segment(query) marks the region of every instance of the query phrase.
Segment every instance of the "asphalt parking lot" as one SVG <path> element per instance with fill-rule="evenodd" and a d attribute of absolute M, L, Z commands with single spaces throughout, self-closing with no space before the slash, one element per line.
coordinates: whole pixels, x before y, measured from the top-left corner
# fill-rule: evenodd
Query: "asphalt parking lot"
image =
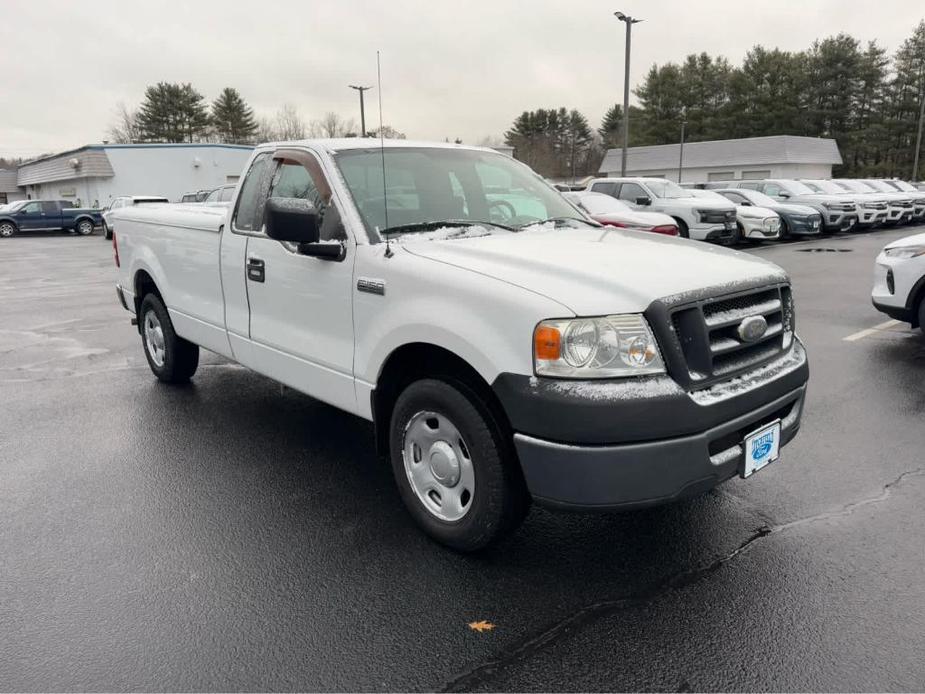
<path fill-rule="evenodd" d="M 886 241 L 923 230 L 909 227 L 749 250 L 781 264 L 793 275 L 799 331 L 809 350 L 812 376 L 802 431 L 775 464 L 746 481 L 737 479 L 698 499 L 648 511 L 602 515 L 555 514 L 535 508 L 515 536 L 482 556 L 459 556 L 425 539 L 402 508 L 388 468 L 374 457 L 370 425 L 208 354 L 190 388 L 168 388 L 153 380 L 128 315 L 116 303 L 111 246 L 98 236 L 26 235 L 0 241 L 0 625 L 0 690 L 918 690 L 925 686 L 925 512 L 925 340 L 906 326 L 889 324 L 868 302 L 873 259 Z M 480 634 L 466 625 L 483 618 L 497 626 Z"/>

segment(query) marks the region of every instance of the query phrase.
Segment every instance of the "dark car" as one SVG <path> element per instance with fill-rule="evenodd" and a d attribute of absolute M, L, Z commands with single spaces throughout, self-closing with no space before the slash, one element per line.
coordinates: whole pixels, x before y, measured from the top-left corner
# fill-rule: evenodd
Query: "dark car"
<path fill-rule="evenodd" d="M 0 237 L 9 237 L 20 231 L 73 231 L 84 236 L 92 234 L 94 228 L 102 224 L 101 211 L 97 209 L 72 207 L 70 202 L 58 200 L 28 200 L 14 203 L 0 214 Z"/>
<path fill-rule="evenodd" d="M 720 188 L 713 191 L 722 195 L 737 205 L 761 207 L 774 211 L 781 219 L 781 238 L 820 234 L 822 227 L 822 215 L 814 208 L 806 205 L 782 203 L 758 191 L 740 188 Z"/>

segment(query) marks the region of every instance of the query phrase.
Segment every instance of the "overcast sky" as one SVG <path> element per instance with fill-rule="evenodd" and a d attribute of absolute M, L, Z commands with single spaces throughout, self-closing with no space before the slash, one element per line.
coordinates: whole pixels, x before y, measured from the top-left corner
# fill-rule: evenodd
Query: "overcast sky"
<path fill-rule="evenodd" d="M 817 39 L 841 31 L 895 49 L 925 15 L 923 0 L 779 0 L 770 3 L 751 0 L 502 0 L 455 2 L 436 0 L 313 0 L 213 1 L 2 0 L 0 18 L 0 155 L 23 156 L 71 148 L 104 140 L 116 103 L 139 104 L 146 85 L 161 81 L 191 82 L 210 102 L 224 86 L 236 86 L 259 115 L 271 115 L 285 102 L 293 103 L 307 121 L 331 111 L 358 119 L 357 95 L 347 84 L 376 85 L 375 50 L 382 51 L 384 121 L 413 137 L 423 139 L 461 138 L 468 143 L 503 133 L 524 109 L 562 106 L 579 108 L 596 128 L 609 104 L 622 100 L 624 28 L 611 14 L 618 9 L 646 20 L 633 28 L 632 86 L 650 66 L 704 51 L 738 62 L 755 43 L 798 51 Z M 374 90 L 367 93 L 367 125 L 378 124 Z"/>

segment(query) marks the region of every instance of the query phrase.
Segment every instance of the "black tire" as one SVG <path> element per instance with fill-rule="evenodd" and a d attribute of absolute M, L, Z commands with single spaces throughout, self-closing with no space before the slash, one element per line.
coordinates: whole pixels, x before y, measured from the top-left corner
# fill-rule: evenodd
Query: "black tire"
<path fill-rule="evenodd" d="M 15 224 L 9 221 L 5 221 L 0 224 L 0 237 L 4 238 L 8 238 L 13 236 L 18 230 Z"/>
<path fill-rule="evenodd" d="M 917 314 L 918 320 L 918 324 L 919 328 L 925 338 L 925 296 L 923 296 L 919 302 Z"/>
<path fill-rule="evenodd" d="M 791 239 L 791 234 L 789 225 L 785 219 L 781 216 L 781 224 L 779 236 L 779 241 L 786 241 Z"/>
<path fill-rule="evenodd" d="M 680 237 L 685 238 L 690 238 L 689 234 L 689 230 L 688 226 L 684 220 L 678 218 L 674 218 L 677 223 Z"/>
<path fill-rule="evenodd" d="M 187 383 L 196 372 L 199 360 L 199 346 L 192 343 L 176 335 L 166 308 L 157 294 L 149 293 L 142 300 L 138 314 L 139 325 L 145 356 L 154 375 L 162 382 L 174 384 Z M 162 351 L 158 350 L 158 354 L 153 354 L 149 341 L 163 347 Z M 152 326 L 155 321 L 160 330 L 160 336 Z M 149 313 L 153 320 L 149 321 Z"/>
<path fill-rule="evenodd" d="M 103 224 L 104 236 L 105 240 L 111 240 L 113 235 L 112 231 L 104 221 Z"/>
<path fill-rule="evenodd" d="M 731 245 L 740 245 L 744 243 L 746 239 L 742 225 L 738 222 L 736 222 L 736 230 L 731 240 Z"/>
<path fill-rule="evenodd" d="M 529 511 L 530 497 L 521 473 L 512 442 L 503 432 L 488 406 L 464 383 L 432 379 L 423 379 L 412 383 L 400 394 L 393 409 L 389 426 L 389 452 L 394 475 L 402 499 L 417 524 L 435 540 L 458 551 L 469 552 L 485 548 L 516 529 Z M 404 450 L 407 426 L 423 412 L 434 413 L 447 420 L 458 430 L 474 474 L 474 485 L 464 515 L 457 520 L 448 521 L 440 518 L 427 508 L 414 489 L 405 468 Z M 422 460 L 418 465 L 431 464 Z"/>
<path fill-rule="evenodd" d="M 92 234 L 94 229 L 94 225 L 92 220 L 86 219 L 82 219 L 76 223 L 74 230 L 76 231 L 76 233 L 82 236 L 88 236 Z"/>

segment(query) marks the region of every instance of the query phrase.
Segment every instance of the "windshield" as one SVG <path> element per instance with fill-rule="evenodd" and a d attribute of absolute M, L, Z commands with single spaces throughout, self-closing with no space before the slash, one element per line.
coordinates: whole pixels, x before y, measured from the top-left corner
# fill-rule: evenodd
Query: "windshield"
<path fill-rule="evenodd" d="M 672 199 L 681 198 L 687 198 L 691 197 L 691 192 L 682 188 L 673 182 L 666 180 L 646 180 L 645 183 L 655 197 Z"/>
<path fill-rule="evenodd" d="M 842 195 L 845 191 L 836 184 L 830 181 L 824 180 L 815 180 L 807 183 L 807 185 L 820 192 L 828 194 Z"/>
<path fill-rule="evenodd" d="M 868 193 L 873 192 L 873 189 L 858 181 L 850 180 L 840 179 L 836 182 L 849 191 L 860 193 Z"/>
<path fill-rule="evenodd" d="M 594 215 L 617 214 L 622 214 L 631 213 L 632 209 L 623 202 L 605 194 L 588 193 L 583 195 L 577 196 L 576 201 L 590 214 Z"/>
<path fill-rule="evenodd" d="M 23 201 L 19 201 L 11 203 L 6 207 L 6 212 L 13 212 L 17 211 L 30 201 L 24 199 Z"/>
<path fill-rule="evenodd" d="M 436 147 L 389 147 L 382 151 L 378 149 L 341 150 L 335 157 L 347 187 L 368 232 L 416 233 L 439 227 L 439 222 L 448 222 L 447 226 L 485 224 L 485 229 L 474 235 L 498 233 L 552 219 L 565 218 L 581 221 L 581 215 L 556 191 L 525 165 L 504 154 L 485 151 Z"/>
<path fill-rule="evenodd" d="M 759 206 L 775 206 L 779 203 L 772 198 L 758 191 L 746 190 L 738 190 L 736 191 L 754 205 Z"/>
<path fill-rule="evenodd" d="M 863 183 L 877 191 L 884 192 L 894 193 L 897 191 L 888 185 L 879 181 L 864 179 Z"/>
<path fill-rule="evenodd" d="M 787 181 L 782 187 L 789 193 L 799 195 L 808 195 L 813 194 L 814 191 L 806 185 L 798 181 Z"/>

